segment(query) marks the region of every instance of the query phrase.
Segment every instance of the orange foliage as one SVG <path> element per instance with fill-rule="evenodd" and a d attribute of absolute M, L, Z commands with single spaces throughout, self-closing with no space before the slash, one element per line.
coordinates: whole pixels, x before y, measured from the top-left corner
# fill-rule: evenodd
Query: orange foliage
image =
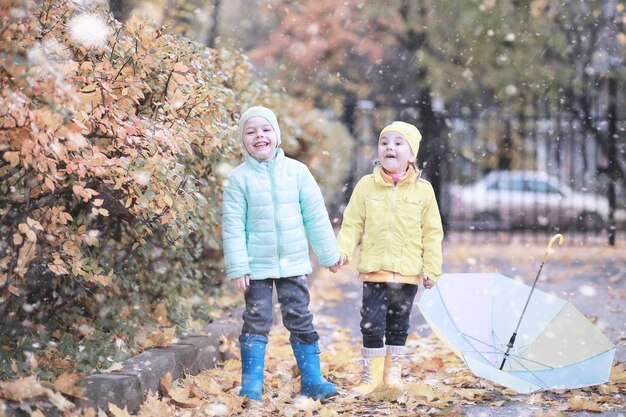
<path fill-rule="evenodd" d="M 229 50 L 208 50 L 181 37 L 172 36 L 133 17 L 122 26 L 105 10 L 59 0 L 48 0 L 37 6 L 27 1 L 15 1 L 11 12 L 1 12 L 0 78 L 0 315 L 7 318 L 0 326 L 0 333 L 14 336 L 0 346 L 0 371 L 10 370 L 17 375 L 33 371 L 29 361 L 15 360 L 30 343 L 16 344 L 25 330 L 45 346 L 52 334 L 55 340 L 84 340 L 124 340 L 130 352 L 167 343 L 174 334 L 168 330 L 132 343 L 130 334 L 151 334 L 143 326 L 177 326 L 194 306 L 177 300 L 198 293 L 201 283 L 219 283 L 221 262 L 219 209 L 223 182 L 230 169 L 241 161 L 241 149 L 236 140 L 236 121 L 243 107 L 259 103 L 275 108 L 285 126 L 286 151 L 314 162 L 313 173 L 323 170 L 338 188 L 348 159 L 342 164 L 318 151 L 327 138 L 338 139 L 334 132 L 347 133 L 336 128 L 309 105 L 271 91 L 255 79 L 245 57 Z M 72 37 L 71 19 L 87 12 L 106 23 L 108 36 L 103 45 L 86 47 Z M 84 352 L 84 360 L 91 361 L 104 357 Z M 174 311 L 179 320 L 170 322 L 167 316 Z M 62 355 L 72 357 L 79 352 L 64 351 Z M 122 331 L 121 338 L 106 332 Z M 12 352 L 5 361 L 3 351 Z"/>

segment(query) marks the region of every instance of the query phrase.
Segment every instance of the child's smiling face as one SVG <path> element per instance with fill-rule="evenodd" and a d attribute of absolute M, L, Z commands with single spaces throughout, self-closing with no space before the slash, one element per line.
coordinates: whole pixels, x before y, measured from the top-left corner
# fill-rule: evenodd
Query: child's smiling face
<path fill-rule="evenodd" d="M 259 116 L 255 116 L 247 120 L 243 129 L 243 142 L 246 149 L 251 156 L 260 162 L 267 162 L 274 158 L 276 154 L 277 140 L 276 134 L 270 122 L 264 118 Z"/>
<path fill-rule="evenodd" d="M 407 141 L 400 133 L 393 131 L 387 131 L 379 138 L 378 147 L 378 158 L 383 168 L 390 173 L 401 173 L 406 171 L 410 163 L 414 162 L 416 158 L 412 153 L 411 149 Z"/>

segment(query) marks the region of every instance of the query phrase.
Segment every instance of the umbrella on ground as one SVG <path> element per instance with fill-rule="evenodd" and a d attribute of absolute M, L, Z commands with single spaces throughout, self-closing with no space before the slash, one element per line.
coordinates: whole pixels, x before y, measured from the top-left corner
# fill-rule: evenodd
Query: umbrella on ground
<path fill-rule="evenodd" d="M 444 274 L 433 288 L 424 293 L 417 305 L 435 333 L 451 347 L 465 362 L 475 375 L 488 379 L 521 393 L 527 393 L 546 388 L 556 389 L 575 388 L 600 384 L 608 381 L 616 347 L 570 302 L 534 288 L 547 256 L 547 251 L 532 287 L 497 273 L 470 273 Z M 548 251 L 555 238 L 562 235 L 557 235 L 549 242 Z"/>

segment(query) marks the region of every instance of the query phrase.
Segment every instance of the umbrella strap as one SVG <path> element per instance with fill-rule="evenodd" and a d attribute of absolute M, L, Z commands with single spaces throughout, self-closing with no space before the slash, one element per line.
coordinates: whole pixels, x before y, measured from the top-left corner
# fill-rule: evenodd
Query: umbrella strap
<path fill-rule="evenodd" d="M 523 318 L 526 311 L 535 288 L 537 282 L 544 264 L 543 261 L 540 266 L 534 281 L 527 299 L 519 319 L 516 327 L 510 339 L 503 359 L 499 369 L 502 370 L 507 359 L 508 358 L 510 349 L 513 347 L 517 334 Z"/>
<path fill-rule="evenodd" d="M 502 370 L 506 361 L 509 356 L 509 353 L 513 346 L 518 332 L 514 332 L 509 341 L 507 345 L 507 349 L 504 355 L 504 357 L 500 366 L 499 369 Z"/>

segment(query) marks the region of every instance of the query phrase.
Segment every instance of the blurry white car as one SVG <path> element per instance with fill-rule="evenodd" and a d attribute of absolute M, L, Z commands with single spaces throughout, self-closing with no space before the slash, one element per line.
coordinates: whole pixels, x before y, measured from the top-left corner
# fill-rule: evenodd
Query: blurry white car
<path fill-rule="evenodd" d="M 543 172 L 529 171 L 494 171 L 472 185 L 451 187 L 450 215 L 453 223 L 461 224 L 465 223 L 478 228 L 561 228 L 574 227 L 580 230 L 599 230 L 606 224 L 609 211 L 608 199 L 601 195 L 588 192 L 576 192 L 556 178 Z M 623 218 L 623 211 L 618 215 Z"/>

